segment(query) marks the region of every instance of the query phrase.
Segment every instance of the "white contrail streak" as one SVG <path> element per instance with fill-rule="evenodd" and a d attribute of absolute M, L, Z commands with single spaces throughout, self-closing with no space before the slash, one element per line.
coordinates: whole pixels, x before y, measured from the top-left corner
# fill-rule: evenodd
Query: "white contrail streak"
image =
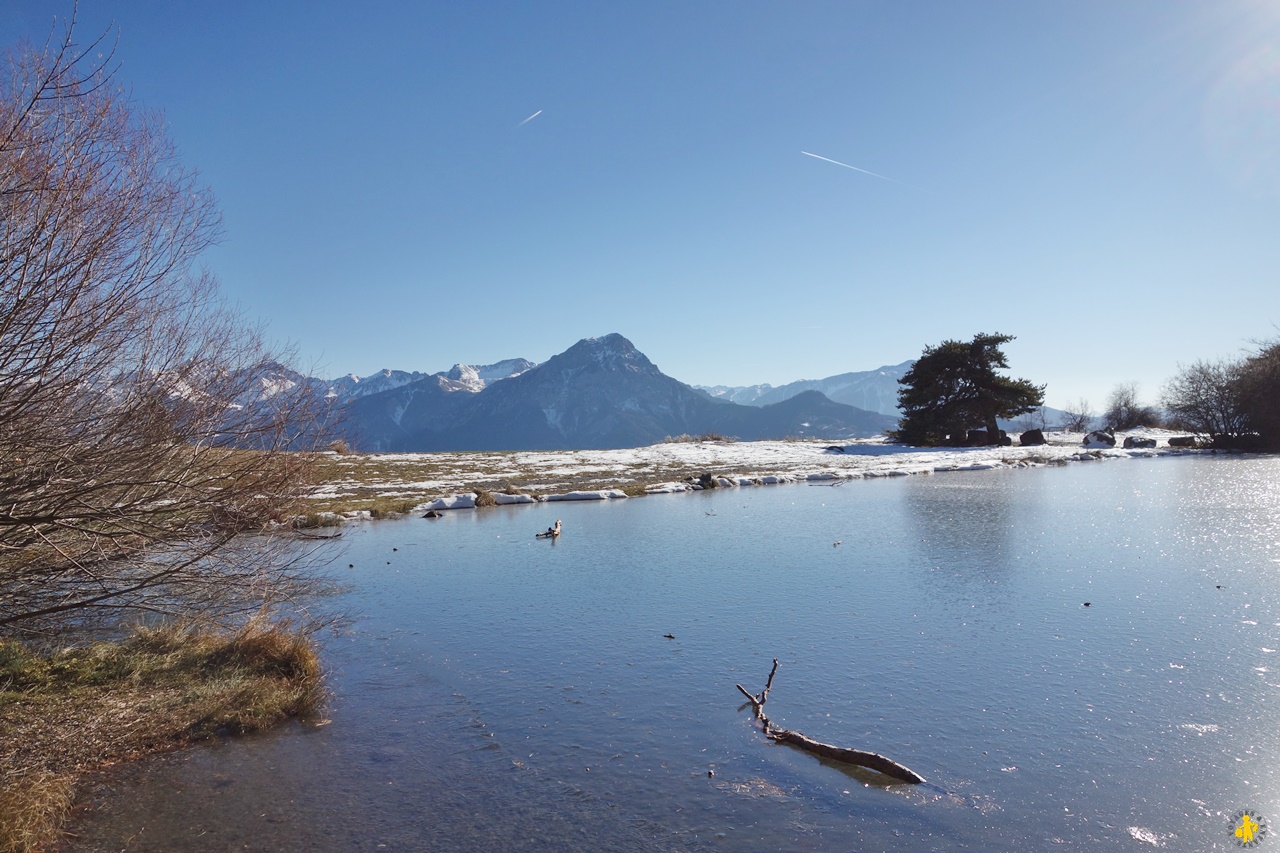
<path fill-rule="evenodd" d="M 544 111 L 540 109 L 522 121 L 517 126 L 522 126 L 530 121 L 535 118 Z"/>
<path fill-rule="evenodd" d="M 802 154 L 847 168 L 884 180 L 908 186 L 901 182 L 891 178 L 845 163 L 805 151 L 801 151 Z"/>

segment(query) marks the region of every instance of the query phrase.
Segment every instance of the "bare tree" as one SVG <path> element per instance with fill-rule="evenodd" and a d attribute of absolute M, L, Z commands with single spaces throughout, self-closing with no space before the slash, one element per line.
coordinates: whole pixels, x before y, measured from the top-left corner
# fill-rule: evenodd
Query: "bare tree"
<path fill-rule="evenodd" d="M 1095 415 L 1087 399 L 1079 398 L 1078 400 L 1068 405 L 1062 410 L 1064 416 L 1061 429 L 1071 432 L 1087 432 L 1092 425 Z"/>
<path fill-rule="evenodd" d="M 1238 388 L 1241 377 L 1241 364 L 1221 360 L 1216 362 L 1198 361 L 1187 367 L 1180 368 L 1180 372 L 1167 383 L 1162 393 L 1162 404 L 1178 423 L 1193 431 L 1207 434 L 1215 441 L 1236 439 L 1247 431 L 1247 417 L 1242 407 Z"/>
<path fill-rule="evenodd" d="M 1045 430 L 1049 428 L 1044 405 L 1040 406 L 1017 419 L 1014 423 L 1014 427 L 1021 432 L 1025 432 L 1036 429 Z"/>
<path fill-rule="evenodd" d="M 1239 364 L 1239 374 L 1235 383 L 1235 389 L 1241 410 L 1245 416 L 1248 431 L 1257 437 L 1257 446 L 1272 450 L 1280 448 L 1280 339 L 1267 342 L 1259 342 L 1257 351 Z"/>
<path fill-rule="evenodd" d="M 112 77 L 108 60 L 90 61 L 100 45 L 78 47 L 71 27 L 41 50 L 26 45 L 10 52 L 0 84 L 0 630 L 38 630 L 125 608 L 171 612 L 228 601 L 257 602 L 295 576 L 280 539 L 253 535 L 287 518 L 307 478 L 308 458 L 287 452 L 312 436 L 314 394 L 281 369 L 259 334 L 219 300 L 214 280 L 194 263 L 219 234 L 220 222 L 210 194 L 178 163 L 159 116 L 136 108 Z"/>
<path fill-rule="evenodd" d="M 1160 422 L 1159 414 L 1154 408 L 1140 404 L 1138 395 L 1139 389 L 1138 383 L 1130 381 L 1118 384 L 1110 394 L 1106 410 L 1103 415 L 1103 419 L 1110 428 L 1116 430 L 1126 430 L 1141 426 L 1159 426 Z"/>

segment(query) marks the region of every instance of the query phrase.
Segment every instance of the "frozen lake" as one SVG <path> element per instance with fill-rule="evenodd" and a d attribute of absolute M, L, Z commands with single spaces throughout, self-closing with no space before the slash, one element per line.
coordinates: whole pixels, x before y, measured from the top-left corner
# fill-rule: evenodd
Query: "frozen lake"
<path fill-rule="evenodd" d="M 334 694 L 328 726 L 297 726 L 143 762 L 99 785 L 70 849 L 441 850 L 671 850 L 1235 849 L 1227 819 L 1243 808 L 1280 821 L 1280 707 L 1280 458 L 1188 457 L 1077 463 L 1061 467 L 722 490 L 620 501 L 507 507 L 348 527 L 339 570 L 354 588 L 335 605 L 356 617 L 349 627 L 324 638 Z M 774 722 L 824 741 L 880 752 L 924 775 L 929 786 L 905 785 L 766 741 L 733 684 L 761 690 L 774 656 L 782 662 L 767 707 Z M 555 543 L 532 538 L 559 518 L 566 532 Z"/>

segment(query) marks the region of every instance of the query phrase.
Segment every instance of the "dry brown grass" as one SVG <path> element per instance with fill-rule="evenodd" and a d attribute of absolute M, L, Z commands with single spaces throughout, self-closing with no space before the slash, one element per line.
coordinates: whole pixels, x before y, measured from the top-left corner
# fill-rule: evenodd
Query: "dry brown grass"
<path fill-rule="evenodd" d="M 286 717 L 315 717 L 325 700 L 320 663 L 309 631 L 259 616 L 235 631 L 192 624 L 137 629 L 126 640 L 37 654 L 13 642 L 0 643 L 0 851 L 37 851 L 55 838 L 72 801 L 78 776 L 83 772 L 151 752 L 169 749 L 220 733 L 238 733 L 263 729 Z"/>
<path fill-rule="evenodd" d="M 316 460 L 316 481 L 327 484 L 320 496 L 305 498 L 308 514 L 298 526 L 310 526 L 320 523 L 320 514 L 368 510 L 374 518 L 395 517 L 409 512 L 417 505 L 445 495 L 472 492 L 481 495 L 478 506 L 488 505 L 485 493 L 527 494 L 537 496 L 579 490 L 619 488 L 633 496 L 644 495 L 646 485 L 696 478 L 707 470 L 705 465 L 669 460 L 665 462 L 583 466 L 581 470 L 565 470 L 564 464 L 527 461 L 528 454 L 501 452 L 452 452 L 411 454 L 320 455 Z"/>
<path fill-rule="evenodd" d="M 0 850 L 27 851 L 39 850 L 50 841 L 73 803 L 74 777 L 70 774 L 61 774 L 45 771 L 36 771 L 23 776 L 19 783 L 0 788 Z"/>

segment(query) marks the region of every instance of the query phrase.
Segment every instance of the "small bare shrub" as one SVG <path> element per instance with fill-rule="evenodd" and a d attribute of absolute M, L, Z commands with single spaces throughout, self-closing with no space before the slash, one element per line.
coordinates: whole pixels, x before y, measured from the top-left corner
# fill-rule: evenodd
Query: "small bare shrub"
<path fill-rule="evenodd" d="M 709 432 L 694 436 L 686 433 L 675 436 L 665 436 L 662 443 L 686 443 L 713 442 L 736 443 L 738 439 L 732 436 L 727 436 L 717 433 Z"/>

